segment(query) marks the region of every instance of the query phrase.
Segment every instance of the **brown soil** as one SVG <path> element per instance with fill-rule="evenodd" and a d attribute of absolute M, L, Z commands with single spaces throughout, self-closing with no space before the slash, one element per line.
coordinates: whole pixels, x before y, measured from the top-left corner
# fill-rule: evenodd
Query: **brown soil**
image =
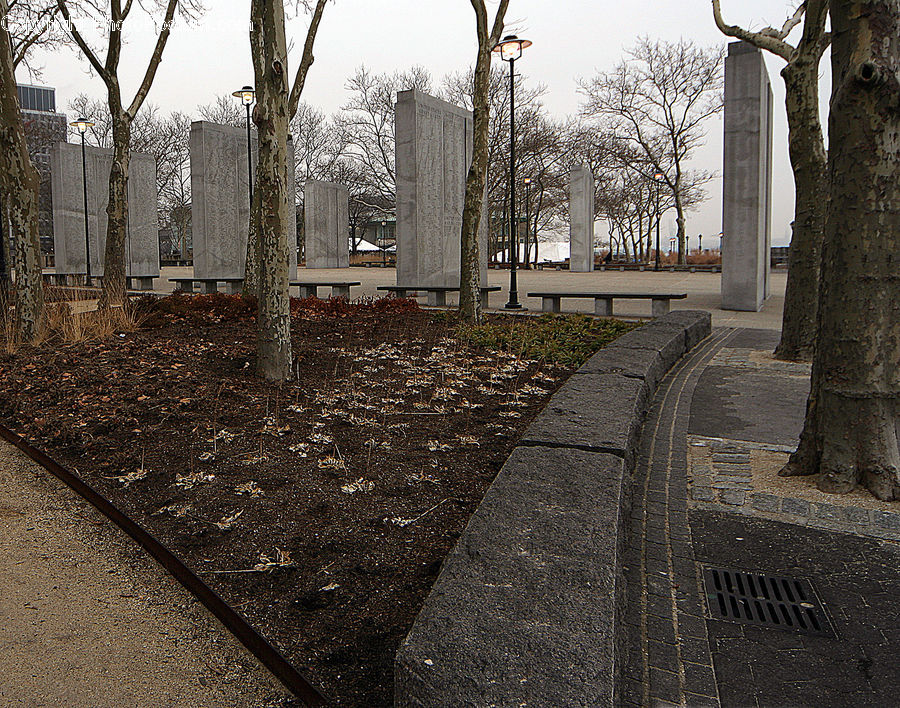
<path fill-rule="evenodd" d="M 518 438 L 570 370 L 493 351 L 466 349 L 453 336 L 453 324 L 422 311 L 412 301 L 391 299 L 355 305 L 313 299 L 293 302 L 293 342 L 298 381 L 278 387 L 255 378 L 253 306 L 237 297 L 172 297 L 157 303 L 139 332 L 117 334 L 113 341 L 63 345 L 0 354 L 0 418 L 74 470 L 170 547 L 317 685 L 340 705 L 387 706 L 392 700 L 393 656 L 435 579 L 442 562 Z"/>

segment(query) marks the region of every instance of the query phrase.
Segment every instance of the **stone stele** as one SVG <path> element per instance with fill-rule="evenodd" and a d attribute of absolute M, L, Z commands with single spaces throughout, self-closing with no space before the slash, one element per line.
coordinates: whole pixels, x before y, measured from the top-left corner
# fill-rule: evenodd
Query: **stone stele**
<path fill-rule="evenodd" d="M 349 190 L 343 184 L 314 180 L 310 180 L 305 183 L 304 194 L 304 211 L 306 268 L 349 268 Z"/>
<path fill-rule="evenodd" d="M 569 177 L 570 252 L 570 272 L 591 272 L 594 268 L 594 178 L 591 170 L 582 165 L 571 170 Z"/>
<path fill-rule="evenodd" d="M 748 43 L 732 42 L 728 46 L 725 70 L 724 159 L 723 182 L 723 215 L 721 305 L 724 310 L 759 311 L 770 292 L 770 275 L 772 144 L 772 91 L 762 52 Z"/>
<path fill-rule="evenodd" d="M 84 187 L 81 145 L 74 143 L 57 143 L 52 146 L 50 159 L 55 259 L 55 269 L 58 274 L 86 274 L 84 203 Z M 129 165 L 128 194 L 128 215 L 126 245 L 126 276 L 135 279 L 148 279 L 160 276 L 157 206 L 156 161 L 152 155 L 132 152 Z M 113 150 L 87 147 L 85 151 L 85 163 L 87 176 L 88 226 L 92 277 L 103 277 L 104 259 L 108 217 L 109 177 L 113 159 Z"/>
<path fill-rule="evenodd" d="M 246 261 L 246 250 L 249 225 L 249 201 L 246 129 L 199 121 L 191 124 L 190 151 L 192 199 L 192 225 L 194 264 L 194 278 L 243 278 Z M 290 259 L 289 273 L 292 280 L 297 273 L 296 194 L 293 144 L 289 137 L 288 148 L 289 194 L 291 216 L 288 220 L 288 236 Z M 254 175 L 257 162 L 257 142 L 255 132 L 251 138 Z"/>
<path fill-rule="evenodd" d="M 460 287 L 461 233 L 466 179 L 473 152 L 473 125 L 471 112 L 415 90 L 399 91 L 396 107 L 396 190 L 397 216 L 397 285 L 430 287 Z M 487 255 L 488 212 L 485 205 L 479 232 L 481 282 L 487 284 Z"/>

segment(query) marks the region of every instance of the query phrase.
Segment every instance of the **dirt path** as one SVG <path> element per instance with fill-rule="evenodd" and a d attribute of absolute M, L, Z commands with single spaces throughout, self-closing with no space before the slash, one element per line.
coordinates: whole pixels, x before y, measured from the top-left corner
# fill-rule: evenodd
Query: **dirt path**
<path fill-rule="evenodd" d="M 279 706 L 285 693 L 266 670 L 227 633 L 209 613 L 114 526 L 45 471 L 9 445 L 0 440 L 0 706 L 112 708 L 177 706 L 183 708 Z"/>

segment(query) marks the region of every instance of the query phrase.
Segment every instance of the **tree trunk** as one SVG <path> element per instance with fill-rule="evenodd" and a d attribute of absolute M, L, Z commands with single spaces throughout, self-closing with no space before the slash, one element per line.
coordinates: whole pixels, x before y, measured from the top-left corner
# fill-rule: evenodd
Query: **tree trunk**
<path fill-rule="evenodd" d="M 99 307 L 121 306 L 125 301 L 126 289 L 126 243 L 128 223 L 128 179 L 129 175 L 131 122 L 119 105 L 112 104 L 110 108 L 113 126 L 113 159 L 109 179 L 109 198 L 106 210 L 108 219 L 105 247 L 103 285 Z"/>
<path fill-rule="evenodd" d="M 251 40 L 258 102 L 253 116 L 258 130 L 259 151 L 255 197 L 259 201 L 254 223 L 258 234 L 258 266 L 259 288 L 258 313 L 258 374 L 271 381 L 284 381 L 290 377 L 292 363 L 290 333 L 289 266 L 288 222 L 289 212 L 287 145 L 289 118 L 288 100 L 289 94 L 284 9 L 282 0 L 253 0 Z"/>
<path fill-rule="evenodd" d="M 3 207 L 8 214 L 10 235 L 15 245 L 11 259 L 16 271 L 16 310 L 18 334 L 26 341 L 31 341 L 40 333 L 43 315 L 43 294 L 38 227 L 38 197 L 40 181 L 29 155 L 15 87 L 15 73 L 9 33 L 0 29 L 0 142 L 0 186 L 3 192 Z M 6 223 L 2 231 L 6 237 Z"/>
<path fill-rule="evenodd" d="M 250 206 L 250 217 L 248 227 L 248 233 L 245 264 L 244 280 L 242 290 L 242 295 L 259 298 L 259 238 L 258 231 L 259 213 L 261 204 L 258 184 L 253 190 L 253 200 Z"/>
<path fill-rule="evenodd" d="M 824 231 L 827 200 L 827 159 L 819 116 L 818 75 L 819 53 L 814 56 L 798 57 L 781 71 L 786 87 L 786 103 L 789 131 L 789 149 L 795 184 L 795 211 L 790 249 L 781 338 L 774 354 L 776 358 L 793 361 L 810 361 L 813 355 L 818 302 L 822 236 Z"/>
<path fill-rule="evenodd" d="M 682 185 L 680 170 L 680 165 L 677 169 L 676 181 L 674 193 L 676 213 L 677 237 L 678 257 L 677 261 L 679 265 L 686 265 L 687 261 L 686 256 L 686 221 L 683 204 Z"/>
<path fill-rule="evenodd" d="M 480 291 L 480 252 L 478 235 L 481 221 L 489 153 L 488 148 L 489 113 L 488 98 L 490 74 L 491 47 L 487 46 L 488 38 L 479 32 L 479 49 L 474 75 L 473 100 L 473 157 L 466 180 L 461 236 L 460 313 L 463 320 L 472 323 L 480 323 L 482 318 Z"/>
<path fill-rule="evenodd" d="M 900 412 L 900 281 L 896 260 L 900 245 L 900 151 L 896 137 L 900 132 L 900 84 L 896 68 L 900 65 L 900 0 L 833 0 L 831 4 L 833 85 L 830 116 L 828 173 L 831 192 L 827 212 L 812 386 L 801 443 L 781 475 L 819 473 L 818 487 L 825 492 L 846 493 L 861 484 L 882 500 L 900 500 L 900 452 L 897 423 Z"/>

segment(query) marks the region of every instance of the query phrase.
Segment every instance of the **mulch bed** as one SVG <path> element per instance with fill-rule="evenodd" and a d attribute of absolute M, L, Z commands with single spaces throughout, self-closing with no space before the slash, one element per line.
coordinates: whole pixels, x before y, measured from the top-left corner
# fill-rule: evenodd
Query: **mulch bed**
<path fill-rule="evenodd" d="M 203 579 L 340 705 L 386 706 L 392 703 L 393 657 L 439 572 L 441 563 L 525 428 L 571 371 L 567 368 L 460 344 L 453 321 L 421 311 L 412 300 L 389 299 L 357 304 L 311 299 L 291 302 L 297 380 L 277 387 L 254 376 L 255 328 L 252 305 L 236 296 L 171 297 L 154 304 L 141 329 L 98 342 L 50 345 L 0 354 L 0 416 L 6 424 L 74 470 L 183 558 Z"/>

